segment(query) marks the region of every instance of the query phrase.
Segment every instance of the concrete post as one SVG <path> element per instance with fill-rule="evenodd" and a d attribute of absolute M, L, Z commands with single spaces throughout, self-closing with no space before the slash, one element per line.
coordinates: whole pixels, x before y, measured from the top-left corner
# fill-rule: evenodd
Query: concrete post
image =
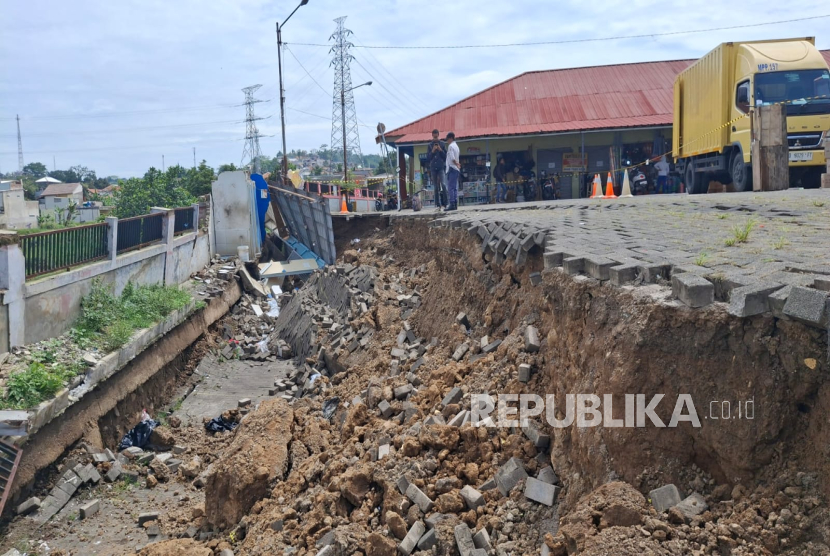
<path fill-rule="evenodd" d="M 7 326 L 7 338 L 0 338 L 0 346 L 6 351 L 12 347 L 25 345 L 25 301 L 24 297 L 25 275 L 25 259 L 18 243 L 19 238 L 16 232 L 4 231 L 0 235 L 0 289 L 5 290 L 2 296 L 2 303 L 7 306 L 8 319 Z M 6 323 L 0 323 L 1 330 Z"/>
<path fill-rule="evenodd" d="M 782 104 L 756 107 L 753 124 L 754 140 L 752 147 L 753 191 L 767 191 L 784 190 L 789 188 L 789 151 L 787 137 L 787 124 L 786 107 Z"/>
<path fill-rule="evenodd" d="M 825 173 L 821 177 L 821 187 L 823 188 L 830 189 L 830 135 L 825 139 L 824 150 L 825 157 L 826 163 L 826 169 Z"/>
<path fill-rule="evenodd" d="M 174 210 L 162 207 L 151 207 L 151 214 L 165 213 L 165 215 L 162 220 L 162 243 L 166 245 L 164 280 L 164 285 L 177 285 L 175 282 L 175 273 L 174 250 L 175 212 Z"/>
<path fill-rule="evenodd" d="M 200 207 L 199 203 L 192 204 L 193 210 L 193 231 L 197 233 L 199 232 L 199 211 Z"/>
<path fill-rule="evenodd" d="M 106 217 L 106 222 L 108 225 L 107 241 L 108 249 L 108 257 L 110 262 L 114 265 L 116 260 L 117 255 L 118 233 L 118 218 L 114 217 Z"/>

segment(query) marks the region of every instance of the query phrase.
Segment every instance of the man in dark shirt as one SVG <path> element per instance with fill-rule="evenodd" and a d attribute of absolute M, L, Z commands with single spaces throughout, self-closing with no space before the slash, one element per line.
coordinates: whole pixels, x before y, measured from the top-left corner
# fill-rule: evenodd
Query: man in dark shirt
<path fill-rule="evenodd" d="M 432 139 L 427 147 L 427 158 L 431 181 L 434 187 L 435 197 L 435 207 L 439 210 L 446 205 L 446 173 L 445 171 L 447 147 L 445 143 L 439 140 L 439 130 L 435 129 L 432 133 Z"/>
<path fill-rule="evenodd" d="M 496 199 L 496 203 L 505 202 L 506 200 L 506 192 L 507 192 L 505 183 L 506 173 L 506 166 L 503 158 L 499 158 L 498 163 L 493 173 L 493 177 L 495 178 L 497 187 Z"/>

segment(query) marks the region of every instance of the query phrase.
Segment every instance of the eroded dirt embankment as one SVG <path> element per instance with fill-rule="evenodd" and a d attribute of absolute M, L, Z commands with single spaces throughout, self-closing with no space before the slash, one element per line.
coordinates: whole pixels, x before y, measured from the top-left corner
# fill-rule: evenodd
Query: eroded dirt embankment
<path fill-rule="evenodd" d="M 413 320 L 421 336 L 449 337 L 457 311 L 464 311 L 494 337 L 533 320 L 543 339 L 538 360 L 541 368 L 525 391 L 555 395 L 561 419 L 564 394 L 613 394 L 615 418 L 623 418 L 625 394 L 665 395 L 656 412 L 667 425 L 679 394 L 690 394 L 701 422 L 700 429 L 682 421 L 676 428 L 656 428 L 647 419 L 645 428 L 573 427 L 549 430 L 553 437 L 552 460 L 559 475 L 569 478 L 566 505 L 572 505 L 581 495 L 610 480 L 621 478 L 644 491 L 666 483 L 687 481 L 694 463 L 721 484 L 757 483 L 772 478 L 786 468 L 817 473 L 820 478 L 828 477 L 827 449 L 830 432 L 825 424 L 830 404 L 826 333 L 792 321 L 779 320 L 767 315 L 744 319 L 732 318 L 718 304 L 702 311 L 665 303 L 667 288 L 656 285 L 622 289 L 555 271 L 543 272 L 543 283 L 532 287 L 529 274 L 542 269 L 541 253 L 532 254 L 524 268 L 492 265 L 485 260 L 475 239 L 463 231 L 429 228 L 425 221 L 398 221 L 394 229 L 394 256 L 412 267 L 433 259 L 437 261 L 420 308 Z M 754 419 L 743 413 L 747 401 L 753 401 Z M 723 419 L 727 414 L 723 401 L 730 402 L 731 419 Z M 827 480 L 820 485 L 827 492 Z"/>

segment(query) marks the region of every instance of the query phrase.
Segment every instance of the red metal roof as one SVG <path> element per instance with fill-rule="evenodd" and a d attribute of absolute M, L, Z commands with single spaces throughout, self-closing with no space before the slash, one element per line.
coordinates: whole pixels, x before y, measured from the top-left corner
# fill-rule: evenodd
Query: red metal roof
<path fill-rule="evenodd" d="M 674 78 L 695 60 L 677 60 L 530 72 L 496 85 L 426 117 L 386 133 L 387 138 L 399 144 L 426 142 L 430 140 L 432 130 L 436 128 L 443 134 L 453 130 L 458 138 L 499 136 L 668 125 L 672 124 Z M 822 54 L 830 65 L 830 50 L 824 50 Z"/>

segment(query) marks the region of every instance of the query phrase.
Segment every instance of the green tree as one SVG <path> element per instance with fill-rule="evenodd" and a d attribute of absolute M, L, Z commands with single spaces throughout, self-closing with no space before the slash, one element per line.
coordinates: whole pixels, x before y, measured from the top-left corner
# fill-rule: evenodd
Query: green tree
<path fill-rule="evenodd" d="M 377 167 L 373 175 L 379 175 L 384 174 L 391 173 L 392 170 L 390 166 L 389 161 L 385 158 L 380 158 L 379 163 L 378 161 Z"/>
<path fill-rule="evenodd" d="M 219 173 L 227 171 L 233 171 L 240 170 L 232 163 L 228 164 L 224 164 L 220 165 L 217 171 Z"/>
<path fill-rule="evenodd" d="M 216 177 L 213 168 L 207 165 L 203 159 L 197 168 L 192 168 L 188 170 L 185 182 L 185 189 L 194 197 L 202 196 L 211 192 L 212 184 Z"/>
<path fill-rule="evenodd" d="M 124 218 L 148 214 L 151 207 L 157 206 L 161 207 L 172 208 L 187 206 L 195 202 L 194 196 L 177 181 L 174 173 L 162 172 L 155 168 L 150 168 L 142 178 L 132 178 L 120 181 L 120 189 L 114 193 L 115 215 L 120 218 Z"/>
<path fill-rule="evenodd" d="M 33 177 L 35 180 L 39 179 L 43 177 L 47 174 L 47 167 L 43 164 L 39 162 L 33 162 L 28 164 L 23 167 L 23 173 L 24 175 Z"/>
<path fill-rule="evenodd" d="M 321 176 L 323 173 L 323 168 L 315 164 L 312 169 L 312 175 L 315 176 Z"/>

